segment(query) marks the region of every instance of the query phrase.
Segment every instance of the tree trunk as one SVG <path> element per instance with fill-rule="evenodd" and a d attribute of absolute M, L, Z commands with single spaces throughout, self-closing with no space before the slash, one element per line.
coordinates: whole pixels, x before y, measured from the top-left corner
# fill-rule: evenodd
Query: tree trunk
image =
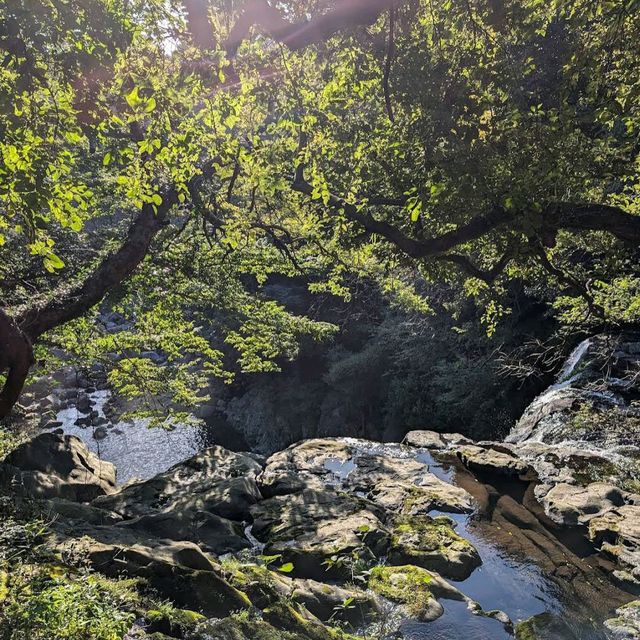
<path fill-rule="evenodd" d="M 0 394 L 0 418 L 4 418 L 9 412 L 19 398 L 33 360 L 33 354 L 31 342 L 10 316 L 0 309 L 0 371 L 7 371 L 5 383 Z"/>

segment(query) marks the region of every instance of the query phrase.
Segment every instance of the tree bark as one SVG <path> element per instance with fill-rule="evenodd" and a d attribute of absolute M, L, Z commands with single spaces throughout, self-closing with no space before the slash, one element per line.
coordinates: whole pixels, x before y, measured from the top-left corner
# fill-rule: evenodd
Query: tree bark
<path fill-rule="evenodd" d="M 0 371 L 7 371 L 5 383 L 0 393 L 0 418 L 5 417 L 19 398 L 33 360 L 33 354 L 31 342 L 25 334 L 20 329 L 13 319 L 0 308 Z"/>
<path fill-rule="evenodd" d="M 177 193 L 171 189 L 163 194 L 163 201 L 156 212 L 151 204 L 145 204 L 133 222 L 124 241 L 116 252 L 106 256 L 94 270 L 78 285 L 60 297 L 56 297 L 43 304 L 29 308 L 15 319 L 22 330 L 33 341 L 37 340 L 42 334 L 57 326 L 79 317 L 104 298 L 108 292 L 128 278 L 147 255 L 151 242 L 165 224 L 168 211 L 177 201 Z"/>
<path fill-rule="evenodd" d="M 368 26 L 375 22 L 382 12 L 398 2 L 394 0 L 342 0 L 335 8 L 308 21 L 293 23 L 286 20 L 279 11 L 264 0 L 249 0 L 229 35 L 226 44 L 227 53 L 233 55 L 242 41 L 248 37 L 251 27 L 256 26 L 263 32 L 293 50 L 300 49 L 315 43 L 325 41 L 339 31 L 359 26 Z"/>
<path fill-rule="evenodd" d="M 252 27 L 256 27 L 261 31 L 292 50 L 296 50 L 327 39 L 339 31 L 359 26 L 372 24 L 382 12 L 397 4 L 399 0 L 342 0 L 332 9 L 307 21 L 295 23 L 288 21 L 278 9 L 274 7 L 266 0 L 247 0 L 244 8 L 229 34 L 224 46 L 228 54 L 233 57 L 242 41 L 248 37 Z M 189 29 L 195 45 L 205 50 L 213 50 L 216 45 L 212 27 L 208 19 L 207 0 L 183 0 Z"/>

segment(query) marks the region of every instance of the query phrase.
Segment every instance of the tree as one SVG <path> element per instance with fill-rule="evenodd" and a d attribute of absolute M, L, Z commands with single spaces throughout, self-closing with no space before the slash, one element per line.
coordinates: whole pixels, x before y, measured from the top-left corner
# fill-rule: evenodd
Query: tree
<path fill-rule="evenodd" d="M 223 375 L 223 355 L 206 340 L 187 341 L 184 335 L 204 336 L 196 321 L 207 317 L 215 303 L 232 310 L 235 320 L 225 329 L 244 366 L 259 368 L 293 348 L 291 338 L 302 331 L 320 334 L 328 331 L 258 297 L 248 301 L 247 273 L 260 284 L 272 270 L 306 274 L 314 289 L 344 293 L 350 272 L 376 278 L 398 298 L 427 307 L 412 288 L 417 271 L 425 281 L 444 281 L 479 300 L 490 328 L 503 312 L 499 294 L 512 279 L 549 288 L 569 321 L 635 322 L 640 281 L 633 260 L 640 236 L 638 162 L 640 85 L 628 61 L 640 59 L 638 2 L 435 1 L 343 0 L 322 11 L 313 1 L 284 3 L 277 9 L 261 0 L 250 2 L 236 14 L 223 3 L 185 0 L 184 7 L 173 3 L 49 0 L 34 8 L 26 1 L 4 0 L 0 47 L 6 54 L 0 78 L 1 188 L 5 307 L 0 319 L 3 354 L 0 365 L 9 371 L 0 399 L 0 415 L 5 415 L 18 398 L 32 359 L 31 343 L 81 317 L 133 276 L 138 318 L 171 317 L 179 305 L 184 328 L 175 356 L 203 354 L 210 371 Z M 181 260 L 180 281 L 167 277 L 166 260 Z M 8 292 L 28 269 L 29 289 Z M 33 275 L 34 263 L 27 255 L 36 256 L 48 274 Z M 227 282 L 210 283 L 225 262 Z M 193 361 L 181 361 L 183 375 L 193 375 Z M 270 36 L 248 40 L 252 28 Z M 124 237 L 117 234 L 129 217 L 131 222 Z M 624 297 L 618 294 L 620 278 L 627 282 Z M 128 340 L 132 352 L 145 340 Z"/>

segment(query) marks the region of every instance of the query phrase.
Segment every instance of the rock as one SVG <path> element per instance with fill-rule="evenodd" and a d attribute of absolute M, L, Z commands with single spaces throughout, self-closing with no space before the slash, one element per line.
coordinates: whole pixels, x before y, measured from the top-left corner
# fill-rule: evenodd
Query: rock
<path fill-rule="evenodd" d="M 463 489 L 443 481 L 430 472 L 427 464 L 411 458 L 394 458 L 389 456 L 362 454 L 355 459 L 355 469 L 348 477 L 347 485 L 350 490 L 366 493 L 368 498 L 384 509 L 416 515 L 427 513 L 433 509 L 457 513 L 470 513 L 474 509 L 472 497 Z"/>
<path fill-rule="evenodd" d="M 223 518 L 240 521 L 250 520 L 250 508 L 262 498 L 257 486 L 256 477 L 262 468 L 252 457 L 216 446 L 205 450 L 193 457 L 146 481 L 130 484 L 110 496 L 100 498 L 94 502 L 94 506 L 115 512 L 128 519 L 171 511 L 175 513 L 189 510 L 210 512 Z"/>
<path fill-rule="evenodd" d="M 80 392 L 77 396 L 76 403 L 76 407 L 79 412 L 85 413 L 89 413 L 90 409 L 91 409 L 92 403 L 90 396 L 84 392 Z"/>
<path fill-rule="evenodd" d="M 529 465 L 511 452 L 508 449 L 496 446 L 489 446 L 485 447 L 470 445 L 465 445 L 457 450 L 457 455 L 468 468 L 474 472 L 489 473 L 495 473 L 512 476 L 519 476 L 524 474 L 529 470 Z"/>
<path fill-rule="evenodd" d="M 391 601 L 402 605 L 408 615 L 422 621 L 431 621 L 442 615 L 444 609 L 436 599 L 432 591 L 435 576 L 426 570 L 415 566 L 375 566 L 371 571 L 368 583 L 369 589 L 381 596 Z"/>
<path fill-rule="evenodd" d="M 206 621 L 206 617 L 194 611 L 186 609 L 177 609 L 173 608 L 169 611 L 161 610 L 149 610 L 144 613 L 144 618 L 141 630 L 144 630 L 145 638 L 152 640 L 169 640 L 172 638 L 181 638 L 194 631 L 199 624 Z M 159 637 L 158 634 L 166 634 Z"/>
<path fill-rule="evenodd" d="M 88 416 L 84 417 L 82 417 L 75 420 L 74 423 L 77 426 L 83 427 L 87 427 L 91 425 L 91 418 Z"/>
<path fill-rule="evenodd" d="M 105 527 L 68 525 L 61 523 L 56 525 L 58 539 L 55 544 L 55 552 L 65 554 L 81 554 L 91 566 L 108 576 L 124 575 L 142 578 L 163 597 L 170 599 L 180 606 L 196 609 L 208 616 L 222 616 L 251 606 L 247 597 L 224 580 L 218 567 L 214 565 L 195 544 L 187 542 L 171 542 L 151 537 L 145 537 L 136 532 L 117 526 Z"/>
<path fill-rule="evenodd" d="M 323 479 L 330 475 L 330 469 L 326 465 L 331 462 L 341 464 L 347 464 L 353 456 L 351 448 L 343 442 L 333 439 L 314 439 L 297 443 L 282 451 L 275 454 L 268 459 L 266 467 L 259 478 L 260 489 L 266 497 L 288 494 L 305 489 L 322 490 L 326 483 Z"/>
<path fill-rule="evenodd" d="M 46 423 L 42 428 L 45 430 L 52 430 L 60 427 L 64 424 L 60 421 L 55 420 L 51 420 L 47 422 Z"/>
<path fill-rule="evenodd" d="M 203 638 L 219 640 L 338 640 L 347 636 L 337 633 L 335 629 L 324 626 L 319 621 L 290 605 L 287 609 L 287 617 L 283 612 L 283 607 L 270 609 L 266 611 L 265 619 L 259 619 L 243 618 L 239 616 L 226 618 L 222 620 L 210 620 L 198 627 L 198 638 Z"/>
<path fill-rule="evenodd" d="M 366 622 L 368 618 L 379 610 L 381 604 L 370 593 L 354 588 L 344 588 L 308 579 L 294 579 L 293 584 L 293 589 L 289 592 L 296 601 L 301 603 L 314 615 L 323 621 L 328 621 L 333 618 L 339 620 L 345 621 L 356 627 L 360 626 Z M 347 606 L 343 606 L 347 602 L 351 603 Z"/>
<path fill-rule="evenodd" d="M 515 628 L 515 636 L 516 640 L 558 640 L 560 637 L 563 640 L 578 640 L 578 636 L 575 635 L 569 623 L 559 616 L 551 613 L 546 612 L 534 616 L 517 624 Z"/>
<path fill-rule="evenodd" d="M 530 465 L 541 482 L 551 486 L 558 483 L 565 483 L 579 485 L 584 485 L 597 481 L 609 481 L 614 479 L 616 474 L 615 466 L 604 451 L 600 452 L 582 449 L 576 444 L 568 443 L 548 444 L 532 441 L 527 441 L 522 443 L 503 445 L 508 447 L 512 452 Z"/>
<path fill-rule="evenodd" d="M 386 552 L 390 535 L 378 517 L 379 513 L 371 503 L 353 496 L 328 490 L 314 490 L 308 489 L 296 494 L 272 497 L 257 504 L 251 510 L 254 518 L 253 533 L 258 540 L 267 543 L 266 552 L 270 554 L 281 554 L 284 562 L 291 562 L 294 566 L 293 575 L 318 579 L 325 578 L 329 575 L 342 575 L 349 572 L 343 564 L 357 554 L 380 556 Z"/>
<path fill-rule="evenodd" d="M 155 351 L 145 351 L 140 354 L 140 357 L 150 359 L 155 365 L 162 365 L 166 363 L 166 357 L 159 353 Z"/>
<path fill-rule="evenodd" d="M 407 433 L 403 441 L 407 445 L 419 448 L 423 448 L 440 450 L 447 449 L 452 446 L 464 444 L 472 444 L 472 441 L 459 433 L 441 433 L 433 431 L 423 430 L 415 430 Z"/>
<path fill-rule="evenodd" d="M 416 460 L 413 450 L 395 445 L 385 447 L 376 443 L 353 440 L 347 442 L 334 439 L 315 439 L 296 444 L 270 458 L 264 471 L 259 480 L 262 493 L 267 496 L 283 495 L 304 490 L 314 490 L 321 491 L 328 487 L 340 487 L 352 493 L 365 494 L 373 502 L 385 510 L 401 511 L 406 510 L 412 513 L 425 513 L 434 509 L 453 512 L 471 512 L 473 508 L 472 498 L 465 490 L 443 481 L 430 472 L 427 464 Z"/>
<path fill-rule="evenodd" d="M 392 537 L 389 552 L 389 563 L 399 565 L 410 564 L 434 571 L 448 578 L 464 581 L 481 563 L 480 556 L 471 543 L 456 534 L 453 527 L 454 523 L 446 515 L 434 518 L 424 517 L 405 517 L 397 520 L 391 531 Z"/>
<path fill-rule="evenodd" d="M 228 579 L 234 586 L 247 594 L 255 606 L 264 609 L 280 601 L 290 599 L 305 606 L 308 611 L 322 621 L 327 621 L 332 618 L 337 618 L 348 622 L 355 626 L 361 626 L 382 606 L 375 594 L 353 587 L 346 588 L 309 579 L 294 579 L 276 570 L 271 570 L 263 565 L 244 563 L 233 567 Z M 350 600 L 352 607 L 341 609 L 341 605 Z"/>
<path fill-rule="evenodd" d="M 62 498 L 73 501 L 86 502 L 100 496 L 114 493 L 116 472 L 113 464 L 101 460 L 85 446 L 79 438 L 51 433 L 43 433 L 32 440 L 21 445 L 8 455 L 0 466 L 4 468 L 2 474 L 28 495 L 45 498 Z"/>
<path fill-rule="evenodd" d="M 66 500 L 58 498 L 54 498 L 46 502 L 47 511 L 52 515 L 62 516 L 68 520 L 74 520 L 93 525 L 111 525 L 119 522 L 123 519 L 116 514 L 96 508 L 86 504 Z"/>
<path fill-rule="evenodd" d="M 93 432 L 93 438 L 97 440 L 102 440 L 107 437 L 108 433 L 107 429 L 105 427 L 99 426 Z"/>
<path fill-rule="evenodd" d="M 640 503 L 640 496 L 634 497 L 614 486 L 604 483 L 593 483 L 585 487 L 576 486 L 562 483 L 554 486 L 542 497 L 541 501 L 548 516 L 555 522 L 565 525 L 587 524 L 591 519 L 600 516 L 630 500 Z"/>
<path fill-rule="evenodd" d="M 592 517 L 589 523 L 589 536 L 602 550 L 615 558 L 625 569 L 624 574 L 619 576 L 623 581 L 632 583 L 636 587 L 640 586 L 640 506 L 636 504 L 628 504 L 611 510 L 601 515 Z"/>
<path fill-rule="evenodd" d="M 610 632 L 614 640 L 637 640 L 640 636 L 640 600 L 636 600 L 621 607 L 616 610 L 616 617 L 605 621 L 605 626 Z"/>
<path fill-rule="evenodd" d="M 181 508 L 154 514 L 144 515 L 122 523 L 122 527 L 137 531 L 141 531 L 153 536 L 176 541 L 189 541 L 197 544 L 205 551 L 219 555 L 237 552 L 251 546 L 243 534 L 243 528 L 238 524 L 207 511 Z"/>

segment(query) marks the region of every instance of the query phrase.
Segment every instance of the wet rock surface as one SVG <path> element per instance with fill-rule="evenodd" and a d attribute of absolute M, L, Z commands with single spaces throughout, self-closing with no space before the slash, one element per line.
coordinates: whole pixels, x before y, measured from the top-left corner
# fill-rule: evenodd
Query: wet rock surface
<path fill-rule="evenodd" d="M 594 590 L 594 578 L 601 582 L 606 569 L 632 574 L 630 550 L 636 536 L 630 493 L 606 485 L 588 488 L 586 500 L 580 487 L 569 485 L 565 511 L 587 512 L 590 536 L 602 546 L 619 544 L 617 568 L 598 556 L 580 557 L 551 533 L 540 518 L 545 516 L 542 504 L 535 508 L 534 482 L 515 480 L 526 488 L 521 496 L 506 494 L 500 483 L 514 483 L 517 455 L 491 443 L 457 443 L 454 436 L 445 450 L 428 434 L 415 442 L 436 442 L 435 449 L 383 444 L 351 439 L 304 441 L 266 460 L 214 446 L 148 480 L 132 483 L 87 501 L 52 498 L 46 504 L 57 517 L 49 544 L 56 555 L 82 557 L 95 569 L 111 576 L 124 575 L 143 579 L 161 595 L 211 618 L 257 607 L 263 614 L 261 632 L 296 623 L 299 638 L 331 638 L 331 626 L 338 618 L 355 630 L 387 621 L 402 638 L 427 637 L 431 628 L 445 638 L 457 629 L 474 628 L 478 638 L 508 638 L 513 632 L 513 624 L 540 605 L 509 611 L 507 596 L 489 597 L 483 590 L 483 571 L 494 571 L 496 550 L 535 562 L 547 576 L 544 590 L 569 585 L 579 602 L 601 599 L 604 617 L 631 598 L 627 593 L 603 583 Z M 71 453 L 80 459 L 88 453 L 78 441 L 63 438 L 62 460 Z M 234 635 L 259 633 L 254 626 L 243 630 L 229 622 L 218 628 Z M 500 581 L 506 568 L 518 574 L 516 561 L 491 576 Z M 462 446 L 483 464 L 469 464 L 469 457 L 458 455 Z M 529 589 L 523 576 L 519 589 Z M 565 485 L 557 484 L 552 499 Z M 585 638 L 605 638 L 597 632 Z"/>

